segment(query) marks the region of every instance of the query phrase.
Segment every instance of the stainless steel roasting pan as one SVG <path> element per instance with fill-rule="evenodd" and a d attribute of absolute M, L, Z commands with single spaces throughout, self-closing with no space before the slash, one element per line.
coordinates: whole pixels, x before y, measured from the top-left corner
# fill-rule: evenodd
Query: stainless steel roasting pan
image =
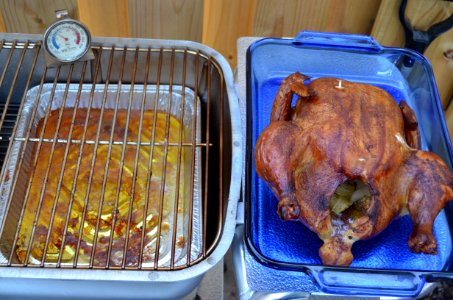
<path fill-rule="evenodd" d="M 71 140 L 44 140 L 34 131 L 28 136 L 17 136 L 17 126 L 28 91 L 45 86 L 71 87 L 96 85 L 101 87 L 110 84 L 109 89 L 133 84 L 157 87 L 190 89 L 199 100 L 200 120 L 193 124 L 199 124 L 200 139 L 189 143 L 154 143 L 156 147 L 200 148 L 200 198 L 202 213 L 200 234 L 195 238 L 201 238 L 201 251 L 182 263 L 118 266 L 78 265 L 76 261 L 70 266 L 48 262 L 44 259 L 36 264 L 20 261 L 15 257 L 14 230 L 18 233 L 25 204 L 24 189 L 17 185 L 11 196 L 0 198 L 0 249 L 4 258 L 0 262 L 0 298 L 87 299 L 168 299 L 179 298 L 189 293 L 199 284 L 204 274 L 223 258 L 233 238 L 236 224 L 236 208 L 240 193 L 242 170 L 242 140 L 240 115 L 237 97 L 234 88 L 232 71 L 226 60 L 217 51 L 198 43 L 187 41 L 116 38 L 93 38 L 92 49 L 96 58 L 92 61 L 65 65 L 55 68 L 46 68 L 40 35 L 0 34 L 0 164 L 3 168 L 0 178 L 0 192 L 10 187 L 21 173 L 12 174 L 4 167 L 9 157 L 13 156 L 14 144 L 28 143 L 28 147 L 34 147 L 42 143 L 64 143 L 78 143 Z"/>

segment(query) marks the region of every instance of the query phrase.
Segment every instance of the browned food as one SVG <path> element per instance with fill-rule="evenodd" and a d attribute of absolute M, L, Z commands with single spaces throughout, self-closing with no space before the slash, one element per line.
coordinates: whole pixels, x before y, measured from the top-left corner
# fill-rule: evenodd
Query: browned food
<path fill-rule="evenodd" d="M 408 241 L 409 248 L 417 253 L 437 254 L 437 247 L 433 232 L 433 223 L 438 213 L 453 196 L 453 177 L 447 165 L 434 153 L 420 150 L 420 138 L 416 117 L 411 108 L 402 100 L 399 106 L 387 92 L 374 86 L 332 78 L 319 78 L 305 85 L 307 77 L 297 72 L 283 80 L 273 106 L 270 124 L 261 134 L 255 146 L 254 158 L 256 171 L 273 191 L 279 201 L 277 213 L 284 220 L 299 220 L 318 235 L 324 243 L 319 251 L 323 264 L 347 266 L 354 260 L 350 249 L 355 241 L 369 238 L 384 230 L 395 218 L 408 212 L 413 222 L 413 229 Z M 297 94 L 299 98 L 295 107 L 291 107 L 292 94 Z"/>
<path fill-rule="evenodd" d="M 114 114 L 113 110 L 105 110 L 100 128 L 101 109 L 91 109 L 87 127 L 84 127 L 88 109 L 78 109 L 75 119 L 72 141 L 81 140 L 85 131 L 85 141 L 95 141 L 98 130 L 100 143 L 96 151 L 94 143 L 88 143 L 83 146 L 83 152 L 80 154 L 80 143 L 71 143 L 65 160 L 66 143 L 57 143 L 51 156 L 52 143 L 44 141 L 38 154 L 36 146 L 34 151 L 38 158 L 33 177 L 16 249 L 17 256 L 22 263 L 39 264 L 43 259 L 47 263 L 55 263 L 60 259 L 63 264 L 73 264 L 77 255 L 77 264 L 82 265 L 91 263 L 95 266 L 120 266 L 124 257 L 126 266 L 134 266 L 138 264 L 140 252 L 143 256 L 143 263 L 153 263 L 160 212 L 162 210 L 162 219 L 160 249 L 161 253 L 166 251 L 166 241 L 169 237 L 170 214 L 173 209 L 177 192 L 177 182 L 179 182 L 179 213 L 184 210 L 182 199 L 186 198 L 185 169 L 185 155 L 181 153 L 180 181 L 177 181 L 177 171 L 178 147 L 168 147 L 167 155 L 163 146 L 165 142 L 178 143 L 180 128 L 180 123 L 177 119 L 162 112 L 157 112 L 155 129 L 153 129 L 154 119 L 154 111 L 144 111 L 141 135 L 141 143 L 148 143 L 139 147 L 137 165 L 135 166 L 137 151 L 137 146 L 130 143 L 126 146 L 123 159 L 122 143 L 127 129 L 127 142 L 137 142 L 139 133 L 140 111 L 132 111 L 127 125 L 127 110 L 118 110 L 113 135 L 114 143 L 108 156 L 109 148 L 107 143 L 111 137 Z M 66 108 L 62 115 L 58 139 L 68 139 L 74 109 Z M 54 139 L 60 110 L 51 111 L 43 134 L 44 139 Z M 44 124 L 44 117 L 39 123 L 36 131 L 39 136 Z M 151 149 L 149 143 L 154 133 L 154 143 L 160 143 Z M 34 232 L 32 233 L 34 218 L 39 213 Z M 50 224 L 54 203 L 56 203 L 53 222 Z M 169 121 L 169 136 L 165 139 L 167 123 Z M 165 189 L 163 199 L 161 202 L 161 190 Z M 47 183 L 44 178 L 49 167 Z M 60 183 L 60 174 L 62 167 L 64 171 Z M 126 239 L 128 239 L 128 246 L 124 254 Z M 93 155 L 97 156 L 92 168 Z M 48 237 L 48 249 L 44 248 Z M 106 163 L 110 166 L 105 174 Z M 78 166 L 79 155 L 83 156 Z M 118 188 L 118 177 L 122 177 Z M 149 205 L 145 213 L 146 200 Z M 41 200 L 41 209 L 37 209 Z M 184 240 L 177 245 L 184 245 Z"/>

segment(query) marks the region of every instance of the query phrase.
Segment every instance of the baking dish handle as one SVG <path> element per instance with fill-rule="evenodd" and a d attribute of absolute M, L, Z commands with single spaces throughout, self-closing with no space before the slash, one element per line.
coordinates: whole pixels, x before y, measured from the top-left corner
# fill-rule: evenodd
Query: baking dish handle
<path fill-rule="evenodd" d="M 309 31 L 301 31 L 293 40 L 293 44 L 297 46 L 298 45 L 312 45 L 330 47 L 347 48 L 359 50 L 370 51 L 376 52 L 380 51 L 384 48 L 371 37 L 366 35 L 351 34 L 335 33 L 317 32 Z"/>
<path fill-rule="evenodd" d="M 411 272 L 387 272 L 367 270 L 350 272 L 351 271 L 340 269 L 324 268 L 316 269 L 310 269 L 312 275 L 315 279 L 323 292 L 335 294 L 362 295 L 375 295 L 402 297 L 416 297 L 421 291 L 425 283 L 425 279 Z"/>

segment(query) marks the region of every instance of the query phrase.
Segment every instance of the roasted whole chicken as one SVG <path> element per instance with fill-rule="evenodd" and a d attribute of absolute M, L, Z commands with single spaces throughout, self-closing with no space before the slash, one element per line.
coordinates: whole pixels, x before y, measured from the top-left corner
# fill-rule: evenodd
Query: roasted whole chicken
<path fill-rule="evenodd" d="M 320 78 L 304 84 L 309 77 L 295 72 L 283 80 L 273 105 L 270 124 L 261 134 L 255 146 L 254 155 L 256 171 L 272 190 L 279 201 L 277 212 L 283 220 L 300 220 L 324 242 L 319 251 L 323 264 L 328 265 L 348 266 L 353 260 L 351 249 L 354 242 L 372 237 L 381 232 L 397 217 L 409 213 L 413 223 L 413 229 L 408 241 L 410 250 L 417 253 L 437 254 L 437 247 L 433 232 L 433 221 L 448 201 L 453 199 L 453 177 L 447 165 L 436 154 L 420 150 L 420 137 L 415 112 L 403 101 L 399 104 L 384 90 L 374 86 L 333 78 Z M 299 96 L 295 108 L 291 108 L 293 93 Z"/>

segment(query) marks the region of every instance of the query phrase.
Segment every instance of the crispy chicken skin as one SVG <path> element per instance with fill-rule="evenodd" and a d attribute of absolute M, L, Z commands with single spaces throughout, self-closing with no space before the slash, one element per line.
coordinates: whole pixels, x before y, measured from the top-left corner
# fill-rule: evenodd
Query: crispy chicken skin
<path fill-rule="evenodd" d="M 273 191 L 279 202 L 277 212 L 283 220 L 299 220 L 318 235 L 324 243 L 318 252 L 324 265 L 348 266 L 354 260 L 350 249 L 355 241 L 369 238 L 381 232 L 397 217 L 408 212 L 413 222 L 413 229 L 408 241 L 411 251 L 418 253 L 437 254 L 437 247 L 433 232 L 433 223 L 438 213 L 453 196 L 453 177 L 448 167 L 435 153 L 420 151 L 420 138 L 415 112 L 402 100 L 400 106 L 385 90 L 369 85 L 332 78 L 319 78 L 305 85 L 304 81 L 310 78 L 299 73 L 295 73 L 283 80 L 273 105 L 270 124 L 260 135 L 254 150 L 255 168 L 258 174 Z M 359 215 L 346 212 L 338 216 L 329 209 L 329 202 L 337 187 L 348 180 L 360 180 L 368 186 L 370 194 L 369 201 L 363 205 Z M 294 109 L 290 106 L 293 94 L 300 96 Z"/>

